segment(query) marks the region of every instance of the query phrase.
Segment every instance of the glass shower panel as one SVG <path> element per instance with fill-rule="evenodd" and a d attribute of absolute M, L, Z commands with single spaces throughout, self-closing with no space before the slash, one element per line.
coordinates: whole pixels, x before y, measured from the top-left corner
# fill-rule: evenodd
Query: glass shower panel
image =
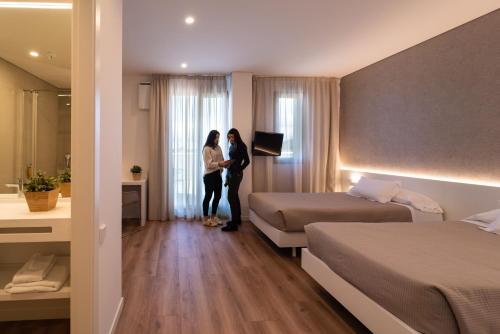
<path fill-rule="evenodd" d="M 3 84 L 0 79 L 0 143 L 0 192 L 5 193 L 10 193 L 15 192 L 15 189 L 6 187 L 6 184 L 15 183 L 16 177 L 15 163 L 16 155 L 16 91 L 10 87 Z"/>
<path fill-rule="evenodd" d="M 71 137 L 71 96 L 70 92 L 64 92 L 59 94 L 58 95 L 58 120 L 57 143 L 57 167 L 56 165 L 58 171 L 62 170 L 66 167 L 70 167 Z"/>
<path fill-rule="evenodd" d="M 15 161 L 15 171 L 14 180 L 22 179 L 26 180 L 26 170 L 27 166 L 33 166 L 35 161 L 36 133 L 36 106 L 37 92 L 25 90 L 18 93 L 16 112 L 16 120 Z"/>
<path fill-rule="evenodd" d="M 57 175 L 57 162 L 58 130 L 59 123 L 58 96 L 57 92 L 47 91 L 39 91 L 34 93 L 33 103 L 36 103 L 36 108 L 33 108 L 36 118 L 35 124 L 36 122 L 35 158 L 35 162 L 34 167 L 38 170 L 44 171 L 48 175 L 53 176 Z"/>
<path fill-rule="evenodd" d="M 36 108 L 36 102 L 34 102 L 34 92 L 28 91 L 24 91 L 22 94 L 22 102 L 20 106 L 20 110 L 18 113 L 20 120 L 21 127 L 18 136 L 18 140 L 20 144 L 18 144 L 18 154 L 19 158 L 16 170 L 18 178 L 26 178 L 26 167 L 30 165 L 32 166 L 34 162 L 34 156 L 35 138 L 33 134 L 36 130 L 36 124 L 34 124 L 34 108 Z"/>

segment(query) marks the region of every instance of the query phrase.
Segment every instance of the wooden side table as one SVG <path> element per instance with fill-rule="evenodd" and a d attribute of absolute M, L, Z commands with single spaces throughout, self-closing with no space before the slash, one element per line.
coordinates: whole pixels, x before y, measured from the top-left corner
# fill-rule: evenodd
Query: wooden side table
<path fill-rule="evenodd" d="M 147 216 L 147 179 L 143 179 L 139 180 L 122 180 L 122 186 L 132 186 L 139 187 L 140 196 L 141 218 L 141 226 L 144 226 L 146 224 Z"/>

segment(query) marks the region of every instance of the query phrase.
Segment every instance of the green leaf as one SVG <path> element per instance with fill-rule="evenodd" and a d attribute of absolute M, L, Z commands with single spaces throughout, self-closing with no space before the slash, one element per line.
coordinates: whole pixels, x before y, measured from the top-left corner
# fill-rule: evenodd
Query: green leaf
<path fill-rule="evenodd" d="M 45 175 L 47 174 L 41 171 L 38 171 L 35 176 L 31 177 L 24 185 L 24 190 L 27 192 L 43 192 L 50 191 L 56 189 L 59 185 L 59 181 L 57 178 Z"/>

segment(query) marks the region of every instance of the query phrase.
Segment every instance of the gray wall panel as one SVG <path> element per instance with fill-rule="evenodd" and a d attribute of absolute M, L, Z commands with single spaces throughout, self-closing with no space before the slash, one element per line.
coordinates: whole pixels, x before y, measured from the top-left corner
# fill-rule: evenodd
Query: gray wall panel
<path fill-rule="evenodd" d="M 340 150 L 343 163 L 354 167 L 384 169 L 460 177 L 500 180 L 500 9 L 342 78 L 341 85 L 341 119 Z"/>

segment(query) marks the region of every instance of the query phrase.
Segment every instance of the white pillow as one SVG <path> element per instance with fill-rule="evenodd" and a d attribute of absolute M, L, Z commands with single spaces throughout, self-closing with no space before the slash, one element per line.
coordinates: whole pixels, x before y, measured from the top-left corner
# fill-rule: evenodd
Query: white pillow
<path fill-rule="evenodd" d="M 493 210 L 481 213 L 475 214 L 471 216 L 466 218 L 465 220 L 468 220 L 477 221 L 489 224 L 499 217 L 500 217 L 500 209 L 496 209 L 494 210 Z"/>
<path fill-rule="evenodd" d="M 497 218 L 486 227 L 482 227 L 485 231 L 497 234 L 500 234 L 500 214 Z"/>
<path fill-rule="evenodd" d="M 426 196 L 422 194 L 405 189 L 401 189 L 399 193 L 392 199 L 392 201 L 403 204 L 410 205 L 419 210 L 425 212 L 442 214 L 443 210 L 442 209 L 437 202 Z"/>
<path fill-rule="evenodd" d="M 400 188 L 400 183 L 393 181 L 385 181 L 361 177 L 359 181 L 349 190 L 348 194 L 355 196 L 361 197 L 376 201 L 382 203 L 387 203 L 399 192 Z"/>

